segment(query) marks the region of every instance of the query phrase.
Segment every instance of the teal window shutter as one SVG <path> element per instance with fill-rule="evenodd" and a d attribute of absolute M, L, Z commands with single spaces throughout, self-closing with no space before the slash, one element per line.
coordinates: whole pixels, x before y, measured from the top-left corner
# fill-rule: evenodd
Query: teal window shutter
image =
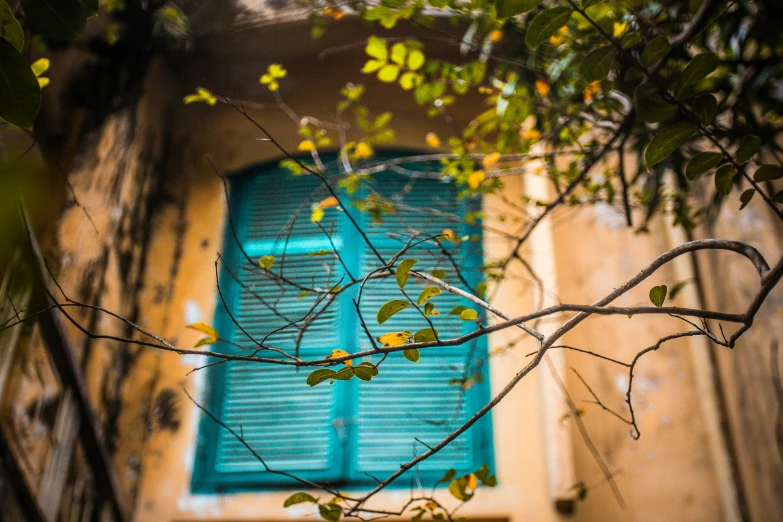
<path fill-rule="evenodd" d="M 217 330 L 233 344 L 222 348 L 230 353 L 250 354 L 257 341 L 309 358 L 327 355 L 339 342 L 341 313 L 340 302 L 333 303 L 298 341 L 295 329 L 282 327 L 303 319 L 315 303 L 315 294 L 301 296 L 304 288 L 331 288 L 344 275 L 333 256 L 313 257 L 310 252 L 330 248 L 328 240 L 310 220 L 310 204 L 326 197 L 319 183 L 311 178 L 299 178 L 285 184 L 282 170 L 272 169 L 253 176 L 242 176 L 232 183 L 231 218 L 239 245 L 230 226 L 226 232 L 221 288 L 230 315 L 218 301 L 216 316 Z M 304 382 L 305 373 L 296 373 L 291 366 L 229 362 L 209 368 L 209 408 L 212 413 L 245 437 L 248 444 L 274 469 L 295 473 L 313 480 L 334 481 L 343 477 L 344 448 L 336 424 L 344 415 L 345 391 L 338 386 L 307 387 Z M 291 479 L 265 471 L 263 465 L 231 434 L 205 417 L 202 424 L 193 490 L 203 491 L 252 489 L 268 485 L 294 484 Z M 276 257 L 270 272 L 285 275 L 285 280 L 299 287 L 267 277 L 254 262 L 266 254 Z M 331 215 L 321 223 L 339 236 L 342 222 Z M 260 351 L 258 355 L 275 358 L 284 356 L 271 351 Z"/>
<path fill-rule="evenodd" d="M 369 383 L 359 383 L 353 408 L 353 446 L 356 452 L 351 469 L 355 480 L 366 479 L 368 474 L 381 477 L 398 470 L 400 465 L 425 452 L 459 426 L 486 401 L 486 382 L 463 392 L 460 383 L 462 379 L 475 373 L 475 366 L 486 361 L 486 344 L 482 338 L 469 345 L 422 350 L 419 362 L 413 364 L 398 353 L 392 354 L 382 366 L 379 375 Z M 395 215 L 386 217 L 380 224 L 365 219 L 364 227 L 369 237 L 387 260 L 398 253 L 413 234 L 421 234 L 418 239 L 438 235 L 449 229 L 459 237 L 480 233 L 480 229 L 464 226 L 464 217 L 469 205 L 458 200 L 454 185 L 431 179 L 412 180 L 399 175 L 385 174 L 376 177 L 375 189 L 395 203 Z M 467 240 L 458 248 L 451 242 L 444 243 L 454 263 L 436 246 L 430 243 L 413 248 L 401 257 L 419 259 L 413 270 L 427 272 L 440 271 L 445 281 L 464 288 L 453 265 L 458 265 L 463 278 L 473 287 L 478 281 L 482 255 L 480 241 Z M 449 466 L 465 472 L 475 470 L 490 459 L 491 452 L 486 419 L 417 467 L 420 478 L 437 480 Z M 413 333 L 429 326 L 420 313 L 411 307 L 398 313 L 382 325 L 377 324 L 375 317 L 380 306 L 390 299 L 402 297 L 394 277 L 368 281 L 362 303 L 362 315 L 374 336 L 405 330 Z M 441 315 L 429 317 L 442 339 L 451 339 L 475 329 L 475 323 L 463 321 L 447 312 L 457 306 L 471 304 L 453 294 L 445 292 L 430 299 Z M 415 301 L 427 285 L 411 277 L 404 290 Z M 377 266 L 377 261 L 368 250 L 363 257 L 363 274 Z M 362 337 L 361 349 L 371 349 L 369 341 Z"/>
<path fill-rule="evenodd" d="M 304 383 L 309 369 L 296 372 L 292 367 L 247 363 L 221 363 L 208 369 L 207 406 L 212 413 L 240 433 L 271 468 L 296 474 L 304 479 L 346 484 L 371 484 L 439 441 L 490 399 L 486 379 L 474 379 L 466 391 L 461 384 L 467 376 L 485 376 L 486 341 L 480 338 L 462 346 L 424 350 L 418 364 L 393 353 L 382 365 L 380 375 L 370 382 L 348 381 L 309 387 Z M 282 328 L 303 319 L 314 305 L 318 312 L 317 294 L 306 294 L 306 288 L 327 288 L 346 283 L 344 267 L 332 256 L 311 256 L 311 252 L 339 248 L 350 272 L 359 277 L 379 263 L 341 211 L 328 210 L 319 226 L 310 222 L 310 206 L 329 195 L 316 177 L 294 177 L 275 166 L 235 176 L 231 183 L 231 225 L 226 231 L 221 288 L 229 312 L 218 302 L 215 323 L 221 335 L 233 344 L 220 348 L 231 353 L 252 353 L 255 339 L 307 358 L 323 357 L 338 347 L 350 352 L 371 348 L 352 307 L 358 289 L 343 292 L 297 340 L 297 328 Z M 440 248 L 431 244 L 418 246 L 405 256 L 419 259 L 416 271 L 444 270 L 446 280 L 463 288 L 465 280 L 473 287 L 480 279 L 481 253 L 480 228 L 463 225 L 468 203 L 457 199 L 455 186 L 432 179 L 411 180 L 396 174 L 375 175 L 373 187 L 395 203 L 396 213 L 375 224 L 366 213 L 353 213 L 386 260 L 393 257 L 413 232 L 436 236 L 448 228 L 458 235 L 473 237 L 459 245 L 445 244 L 461 270 L 461 279 Z M 192 485 L 196 492 L 252 490 L 267 487 L 293 487 L 292 479 L 264 471 L 264 467 L 237 439 L 208 418 L 203 418 Z M 450 466 L 466 473 L 492 461 L 491 426 L 487 416 L 418 469 L 420 479 L 432 483 Z M 400 295 L 394 277 L 369 281 L 362 299 L 362 314 L 373 335 L 402 330 L 416 331 L 428 325 L 415 310 L 405 310 L 381 326 L 374 319 L 382 302 Z M 454 306 L 471 304 L 453 294 L 443 293 L 432 300 L 442 315 L 431 318 L 442 338 L 453 338 L 476 327 L 448 313 Z M 276 257 L 270 272 L 284 275 L 286 282 L 269 277 L 250 263 L 267 254 Z M 414 300 L 425 286 L 411 279 L 406 288 Z M 284 357 L 271 351 L 262 351 L 264 357 Z M 395 485 L 407 488 L 408 482 L 402 479 Z"/>

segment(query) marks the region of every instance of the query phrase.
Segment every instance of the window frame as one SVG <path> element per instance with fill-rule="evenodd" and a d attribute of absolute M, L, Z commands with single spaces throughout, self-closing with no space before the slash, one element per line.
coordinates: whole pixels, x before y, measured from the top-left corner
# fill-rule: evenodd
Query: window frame
<path fill-rule="evenodd" d="M 191 485 L 191 492 L 205 494 L 287 490 L 303 486 L 296 481 L 265 471 L 219 472 L 215 469 L 219 431 L 223 428 L 200 411 Z M 233 310 L 238 287 L 224 266 L 234 266 L 245 259 L 233 236 L 242 239 L 248 213 L 252 201 L 243 188 L 257 176 L 280 176 L 285 172 L 277 160 L 252 166 L 230 176 L 229 202 L 223 240 L 223 261 L 220 272 L 221 287 L 224 300 Z M 353 437 L 351 433 L 342 439 L 335 433 L 336 442 L 334 458 L 338 465 L 327 471 L 313 471 L 291 472 L 306 480 L 351 488 L 377 485 L 375 481 L 350 465 L 348 455 Z M 491 413 L 477 421 L 468 433 L 473 437 L 473 461 L 478 469 L 485 462 L 494 470 L 494 445 Z M 223 398 L 226 388 L 226 366 L 232 362 L 207 368 L 206 387 L 203 402 L 209 412 L 221 419 Z M 352 291 L 340 294 L 340 323 L 345 332 L 357 332 L 353 339 L 346 339 L 345 349 L 352 353 L 359 350 L 359 335 L 364 335 L 355 313 L 345 313 L 353 310 Z M 358 379 L 335 383 L 336 418 L 351 419 L 356 412 Z M 483 381 L 465 392 L 469 411 L 474 412 L 490 401 L 488 362 L 481 367 Z M 342 247 L 363 242 L 361 235 L 350 223 L 346 214 L 349 210 L 362 228 L 367 224 L 367 215 L 350 208 L 340 214 L 342 222 Z M 214 324 L 219 332 L 228 332 L 236 328 L 217 294 L 214 315 Z M 481 266 L 483 262 L 483 246 L 479 240 L 477 248 L 464 259 L 467 265 Z M 424 484 L 433 483 L 441 477 L 445 470 L 418 472 Z M 361 256 L 344 256 L 349 271 L 357 275 L 361 268 Z M 488 351 L 486 335 L 475 339 L 477 355 L 486 356 Z M 404 151 L 377 155 L 378 159 L 387 159 L 416 154 Z M 460 214 L 475 209 L 478 203 L 460 200 Z M 477 225 L 461 225 L 461 231 L 482 234 L 480 221 Z M 408 488 L 410 481 L 400 477 L 389 488 Z M 320 249 L 324 240 L 312 240 L 308 251 Z M 473 330 L 472 322 L 462 323 L 462 334 Z M 208 363 L 217 362 L 217 358 L 209 358 Z M 409 471 L 404 477 L 415 472 Z"/>

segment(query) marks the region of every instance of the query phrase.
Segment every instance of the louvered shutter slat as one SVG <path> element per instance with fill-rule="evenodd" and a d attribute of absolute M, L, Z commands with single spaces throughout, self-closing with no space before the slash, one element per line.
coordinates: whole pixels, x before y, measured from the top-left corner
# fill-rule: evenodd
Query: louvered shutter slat
<path fill-rule="evenodd" d="M 464 392 L 453 382 L 466 376 L 468 360 L 466 345 L 424 350 L 418 363 L 409 362 L 398 353 L 391 355 L 381 367 L 379 376 L 368 383 L 359 383 L 355 407 L 354 427 L 356 454 L 352 464 L 353 473 L 359 478 L 366 473 L 381 477 L 398 470 L 400 465 L 428 450 L 424 444 L 435 445 L 467 419 L 476 410 L 474 392 Z M 455 187 L 432 180 L 418 180 L 411 191 L 404 191 L 409 180 L 395 175 L 385 175 L 376 180 L 375 189 L 396 203 L 398 215 L 377 224 L 366 224 L 367 233 L 387 260 L 397 253 L 413 231 L 433 236 L 449 229 L 458 235 L 466 232 L 461 222 L 461 203 L 457 201 Z M 361 305 L 363 315 L 374 336 L 404 330 L 413 332 L 430 326 L 413 306 L 399 313 L 380 326 L 375 319 L 378 308 L 390 299 L 404 299 L 393 277 L 368 281 Z M 481 426 L 469 430 L 438 453 L 418 466 L 419 473 L 432 478 L 450 467 L 468 471 L 480 467 L 481 444 L 486 441 L 473 432 Z M 472 326 L 447 313 L 455 306 L 471 304 L 456 295 L 444 292 L 431 300 L 441 314 L 430 318 L 442 339 L 452 339 L 470 330 Z M 436 268 L 446 270 L 448 282 L 461 286 L 450 264 L 435 245 L 420 245 L 401 257 L 420 259 L 413 269 L 429 273 Z M 476 266 L 468 266 L 469 247 L 444 243 L 472 281 L 476 280 Z M 405 291 L 414 301 L 427 285 L 410 278 Z M 364 273 L 377 266 L 377 260 L 367 252 L 363 257 Z M 362 347 L 369 348 L 369 341 L 361 339 Z"/>
<path fill-rule="evenodd" d="M 225 370 L 225 384 L 221 402 L 222 420 L 237 431 L 241 428 L 246 441 L 274 469 L 333 479 L 340 478 L 342 451 L 335 424 L 344 403 L 344 394 L 338 386 L 307 387 L 305 382 L 307 371 L 296 373 L 291 366 L 244 363 L 229 364 Z M 327 197 L 319 182 L 305 177 L 294 178 L 279 172 L 250 177 L 237 185 L 242 203 L 239 235 L 245 249 L 253 260 L 265 254 L 276 256 L 271 272 L 304 287 L 328 288 L 338 283 L 343 270 L 332 256 L 315 257 L 307 255 L 310 251 L 323 248 L 323 232 L 310 221 L 310 205 Z M 253 339 L 290 353 L 296 353 L 297 325 L 285 327 L 289 322 L 302 320 L 316 301 L 316 294 L 301 296 L 301 290 L 275 280 L 257 266 L 251 266 L 236 248 L 233 271 L 242 284 L 229 277 L 225 284 L 231 287 L 233 297 L 231 308 L 235 319 Z M 225 430 L 220 430 L 217 437 L 214 468 L 217 473 L 230 477 L 247 476 L 260 483 L 286 483 L 286 478 L 265 472 L 263 466 L 238 440 Z M 298 355 L 309 358 L 323 356 L 339 345 L 340 302 L 334 302 L 306 331 L 300 342 Z M 235 353 L 244 353 L 257 348 L 248 336 L 224 318 L 224 324 L 230 324 L 232 342 L 245 348 L 231 347 Z M 321 223 L 336 234 L 340 234 L 340 219 L 336 212 L 330 212 Z M 283 356 L 271 351 L 260 351 L 259 355 L 276 358 Z"/>

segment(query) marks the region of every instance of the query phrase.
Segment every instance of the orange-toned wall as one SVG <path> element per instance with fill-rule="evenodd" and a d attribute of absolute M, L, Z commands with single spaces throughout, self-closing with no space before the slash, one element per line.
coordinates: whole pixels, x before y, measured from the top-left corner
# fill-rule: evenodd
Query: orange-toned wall
<path fill-rule="evenodd" d="M 88 150 L 100 160 L 77 163 L 74 187 L 101 230 L 97 235 L 79 209 L 70 209 L 63 219 L 59 236 L 64 275 L 70 273 L 69 288 L 76 290 L 91 282 L 89 266 L 103 255 L 110 255 L 100 291 L 103 305 L 122 310 L 132 300 L 139 325 L 186 349 L 197 339 L 184 325 L 199 320 L 210 321 L 216 304 L 214 262 L 222 244 L 226 206 L 219 174 L 227 174 L 256 163 L 279 158 L 279 154 L 250 123 L 226 106 L 180 105 L 181 98 L 198 84 L 248 100 L 251 113 L 289 150 L 299 142 L 293 124 L 256 82 L 267 64 L 278 60 L 290 70 L 281 93 L 295 112 L 329 120 L 333 115 L 334 95 L 345 80 L 368 83 L 367 103 L 373 111 L 392 110 L 400 148 L 419 148 L 427 131 L 448 135 L 447 126 L 422 118 L 419 109 L 394 87 L 377 85 L 358 74 L 362 59 L 361 48 L 319 58 L 318 52 L 343 42 L 346 31 L 330 31 L 316 49 L 305 36 L 306 28 L 298 24 L 211 35 L 199 40 L 195 53 L 153 67 L 145 95 L 134 116 L 150 123 L 126 142 L 129 158 L 102 153 L 125 136 L 119 116 L 97 131 Z M 622 510 L 602 477 L 585 441 L 571 421 L 557 422 L 566 407 L 543 366 L 523 381 L 493 413 L 500 488 L 479 494 L 464 513 L 478 517 L 544 521 L 560 519 L 553 505 L 551 479 L 585 481 L 591 490 L 572 518 L 579 521 L 737 520 L 725 442 L 716 423 L 714 392 L 705 383 L 705 346 L 683 340 L 650 355 L 639 366 L 634 397 L 643 438 L 631 441 L 628 427 L 584 400 L 590 397 L 570 368 L 575 367 L 605 402 L 623 412 L 624 370 L 568 353 L 560 369 L 574 400 L 587 411 L 583 419 L 594 445 L 615 475 L 627 507 Z M 199 398 L 207 373 L 190 371 L 206 362 L 198 356 L 181 356 L 149 349 L 134 350 L 131 365 L 117 388 L 119 405 L 115 461 L 134 507 L 136 521 L 261 520 L 303 519 L 307 512 L 281 508 L 284 493 L 247 493 L 232 495 L 193 495 L 189 489 L 198 424 L 197 409 L 184 397 L 183 388 Z M 542 272 L 548 298 L 564 302 L 591 303 L 680 240 L 663 220 L 654 221 L 650 235 L 637 235 L 622 225 L 622 217 L 606 206 L 560 212 L 532 241 L 527 255 Z M 120 284 L 120 260 L 112 258 L 120 234 L 111 233 L 115 212 L 99 181 L 109 182 L 145 167 L 135 156 L 151 149 L 161 158 L 153 174 L 161 197 L 147 214 L 150 233 L 141 252 L 134 254 L 138 285 L 134 290 Z M 625 359 L 659 337 L 683 327 L 676 320 L 616 317 L 591 319 L 567 336 L 565 342 Z M 101 402 L 108 372 L 125 346 L 94 341 L 87 366 L 96 404 Z M 504 284 L 495 305 L 513 315 L 532 310 L 537 297 L 524 282 Z M 524 363 L 531 346 L 523 344 L 491 361 L 491 387 L 496 392 Z M 508 178 L 504 194 L 511 200 L 541 187 L 533 175 Z M 687 266 L 672 266 L 660 271 L 652 282 L 670 284 L 689 277 Z M 489 226 L 509 226 L 494 220 L 504 206 L 490 197 L 485 202 Z M 488 232 L 485 242 L 487 256 L 501 255 L 505 246 Z M 619 304 L 646 303 L 646 289 L 638 289 Z M 119 188 L 118 201 L 133 200 L 140 187 Z M 698 300 L 693 284 L 677 299 Z M 505 344 L 507 333 L 491 337 L 491 348 Z M 381 495 L 380 502 L 399 502 L 399 492 Z M 117 327 L 107 323 L 97 325 L 109 331 Z M 364 29 L 351 27 L 353 39 Z"/>

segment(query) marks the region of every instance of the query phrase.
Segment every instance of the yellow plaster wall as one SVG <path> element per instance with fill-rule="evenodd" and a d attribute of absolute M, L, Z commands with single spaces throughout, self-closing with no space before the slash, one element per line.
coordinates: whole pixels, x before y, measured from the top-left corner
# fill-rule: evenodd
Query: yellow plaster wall
<path fill-rule="evenodd" d="M 139 302 L 139 324 L 181 347 L 191 347 L 199 335 L 184 328 L 190 321 L 211 321 L 216 303 L 214 258 L 222 245 L 226 208 L 222 185 L 211 165 L 222 175 L 280 155 L 269 143 L 256 140 L 264 135 L 228 107 L 180 106 L 177 101 L 198 84 L 251 101 L 250 111 L 290 151 L 299 143 L 292 123 L 255 82 L 267 63 L 282 60 L 291 72 L 282 92 L 293 111 L 330 120 L 339 82 L 368 80 L 357 73 L 362 60 L 361 49 L 335 58 L 321 57 L 290 27 L 208 37 L 194 56 L 177 58 L 168 65 L 177 82 L 166 91 L 175 108 L 164 117 L 154 105 L 140 109 L 168 129 L 171 146 L 166 157 L 164 190 L 177 204 L 162 205 L 153 215 Z M 574 521 L 724 520 L 721 495 L 691 355 L 692 345 L 683 340 L 648 356 L 638 369 L 635 399 L 643 438 L 631 442 L 627 427 L 589 404 L 584 419 L 594 444 L 613 471 L 628 508 L 620 511 L 580 435 L 568 425 L 544 427 L 552 415 L 544 410 L 541 368 L 524 380 L 493 413 L 497 473 L 501 487 L 480 493 L 463 514 L 540 522 L 558 519 L 547 480 L 555 472 L 587 482 L 591 489 L 586 501 L 578 505 Z M 136 362 L 140 371 L 122 389 L 127 407 L 121 419 L 123 448 L 141 444 L 139 485 L 124 476 L 137 494 L 135 518 L 138 522 L 217 520 L 267 521 L 309 518 L 309 507 L 282 509 L 285 493 L 250 493 L 227 495 L 191 495 L 189 488 L 199 419 L 196 408 L 184 398 L 183 387 L 200 399 L 208 373 L 190 371 L 206 362 L 201 358 L 145 349 Z M 665 225 L 656 221 L 652 235 L 638 236 L 621 226 L 622 218 L 598 206 L 578 213 L 569 209 L 554 216 L 552 229 L 532 243 L 528 253 L 538 266 L 548 267 L 547 294 L 557 302 L 591 303 L 672 245 Z M 591 319 L 566 337 L 565 342 L 625 358 L 666 332 L 683 328 L 676 320 L 619 317 Z M 368 81 L 367 103 L 373 111 L 392 110 L 400 148 L 420 146 L 427 131 L 450 134 L 447 125 L 421 119 L 420 112 L 398 89 Z M 623 370 L 566 353 L 564 375 L 570 392 L 579 405 L 589 396 L 568 368 L 575 366 L 604 401 L 622 412 Z M 514 315 L 532 310 L 535 296 L 521 271 L 497 296 L 496 305 Z M 527 362 L 525 344 L 491 359 L 491 389 L 495 393 Z M 87 226 L 73 211 L 64 220 L 61 236 L 85 242 L 68 246 L 89 258 L 96 256 Z M 489 196 L 485 202 L 488 225 L 503 226 L 495 217 L 506 212 L 502 202 Z M 95 397 L 101 392 L 97 382 L 110 357 L 96 354 L 90 370 Z M 520 178 L 507 178 L 505 196 L 514 201 L 526 190 Z M 487 231 L 484 247 L 489 258 L 502 253 L 503 243 Z M 648 285 L 622 299 L 618 304 L 646 304 Z M 388 492 L 377 497 L 378 504 L 394 505 L 407 496 L 404 492 Z M 557 443 L 553 438 L 571 443 L 554 453 L 561 456 L 555 470 L 546 452 Z M 651 282 L 672 284 L 679 275 L 667 267 Z M 110 287 L 107 302 L 122 308 L 122 289 Z M 345 37 L 338 31 L 329 31 L 321 46 L 334 46 Z M 508 343 L 509 331 L 491 336 L 491 349 Z M 127 449 L 117 459 L 121 471 L 128 468 Z M 96 167 L 98 173 L 113 164 L 107 160 Z M 140 434 L 138 424 L 143 417 L 146 429 Z M 284 37 L 290 46 L 274 46 Z M 77 188 L 91 195 L 93 187 Z M 158 399 L 173 396 L 173 404 Z M 360 40 L 362 29 L 351 33 Z M 561 396 L 548 401 L 557 405 Z"/>

